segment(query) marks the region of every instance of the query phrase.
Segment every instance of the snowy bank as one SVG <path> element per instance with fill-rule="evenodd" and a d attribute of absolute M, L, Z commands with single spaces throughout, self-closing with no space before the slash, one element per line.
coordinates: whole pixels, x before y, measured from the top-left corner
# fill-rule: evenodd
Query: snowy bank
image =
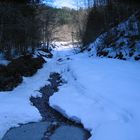
<path fill-rule="evenodd" d="M 44 65 L 42 69 L 38 70 L 37 74 L 36 74 L 32 77 L 28 78 L 24 78 L 24 79 L 21 85 L 20 85 L 12 91 L 8 92 L 0 92 L 0 139 L 2 138 L 6 131 L 12 127 L 18 126 L 18 124 L 22 123 L 22 124 L 30 122 L 34 122 L 38 121 L 42 119 L 40 114 L 38 110 L 35 107 L 31 105 L 30 101 L 30 97 L 33 96 L 40 96 L 40 94 L 38 91 L 40 88 L 46 84 L 50 73 L 53 69 L 54 64 L 50 62 L 45 64 Z"/>
<path fill-rule="evenodd" d="M 54 55 L 55 54 L 54 58 L 50 59 L 44 57 L 44 59 L 48 62 L 46 63 L 45 63 L 42 69 L 38 70 L 38 72 L 32 77 L 26 78 L 24 77 L 22 84 L 17 87 L 12 91 L 6 92 L 0 92 L 0 139 L 2 138 L 7 131 L 8 130 L 12 127 L 16 127 L 20 125 L 18 124 L 24 124 L 30 122 L 36 122 L 41 120 L 42 118 L 38 110 L 31 104 L 30 99 L 31 96 L 40 96 L 42 95 L 38 92 L 40 88 L 47 84 L 48 83 L 48 79 L 51 72 L 58 72 L 62 70 L 63 72 L 63 67 L 64 66 L 60 67 L 60 64 L 57 63 L 57 59 L 61 57 L 59 56 L 63 56 L 72 54 L 73 50 L 71 50 L 71 45 L 69 46 L 64 46 L 66 45 L 62 46 L 65 48 L 64 50 L 58 46 L 57 50 L 53 51 Z"/>
<path fill-rule="evenodd" d="M 50 99 L 50 105 L 68 117 L 75 120 L 81 121 L 85 128 L 91 131 L 92 136 L 89 140 L 140 140 L 140 134 L 139 132 L 140 128 L 140 113 L 139 109 L 140 103 L 140 85 L 139 87 L 140 79 L 140 71 L 139 73 L 140 65 L 138 62 L 134 62 L 111 59 L 90 58 L 83 54 L 73 56 L 71 61 L 66 63 L 65 67 L 67 67 L 67 71 L 64 71 L 63 76 L 67 81 L 68 83 L 62 86 L 58 92 L 53 95 Z"/>

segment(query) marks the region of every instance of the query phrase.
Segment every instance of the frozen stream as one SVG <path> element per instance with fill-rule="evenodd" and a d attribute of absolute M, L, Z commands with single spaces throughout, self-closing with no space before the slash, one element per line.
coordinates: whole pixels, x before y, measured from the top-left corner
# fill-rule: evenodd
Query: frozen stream
<path fill-rule="evenodd" d="M 49 138 L 45 138 L 44 135 L 47 129 L 50 125 L 50 122 L 39 122 L 37 123 L 32 123 L 24 125 L 21 126 L 16 128 L 12 129 L 9 131 L 7 133 L 3 138 L 2 140 L 44 140 Z M 81 128 L 80 128 L 73 126 L 66 125 L 59 127 L 49 139 L 52 140 L 85 140 L 85 134 L 86 132 Z"/>
<path fill-rule="evenodd" d="M 61 83 L 62 84 L 63 83 L 61 79 L 61 75 L 57 73 L 51 73 L 49 78 L 50 84 L 45 86 L 40 89 L 41 94 L 42 92 L 42 97 L 31 97 L 31 101 L 36 108 L 38 108 L 39 111 L 42 116 L 42 122 L 32 123 L 25 124 L 15 128 L 11 128 L 4 136 L 2 139 L 3 140 L 86 140 L 88 139 L 90 135 L 89 132 L 84 129 L 82 125 L 67 119 L 58 112 L 49 106 L 48 101 L 49 103 L 49 97 L 57 91 Z"/>

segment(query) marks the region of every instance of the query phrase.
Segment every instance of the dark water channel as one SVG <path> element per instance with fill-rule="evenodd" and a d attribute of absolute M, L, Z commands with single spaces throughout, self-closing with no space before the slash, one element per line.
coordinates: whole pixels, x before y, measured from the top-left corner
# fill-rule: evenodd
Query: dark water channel
<path fill-rule="evenodd" d="M 41 94 L 42 92 L 42 97 L 36 97 L 38 98 L 32 97 L 30 99 L 33 104 L 39 111 L 42 116 L 42 122 L 32 123 L 26 124 L 16 128 L 11 128 L 5 135 L 2 140 L 86 140 L 90 137 L 90 133 L 86 130 L 84 129 L 82 125 L 73 121 L 69 120 L 63 116 L 58 112 L 49 106 L 49 97 L 59 90 L 58 88 L 63 84 L 64 84 L 64 82 L 61 77 L 60 74 L 56 73 L 51 73 L 50 76 L 49 80 L 50 84 L 45 86 L 40 89 Z"/>

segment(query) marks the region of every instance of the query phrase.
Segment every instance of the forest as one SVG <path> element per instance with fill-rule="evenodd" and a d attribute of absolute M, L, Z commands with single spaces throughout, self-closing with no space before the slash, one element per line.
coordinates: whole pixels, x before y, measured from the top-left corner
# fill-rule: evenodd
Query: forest
<path fill-rule="evenodd" d="M 68 39 L 80 41 L 83 45 L 82 44 L 82 49 L 83 49 L 97 38 L 101 34 L 116 26 L 123 21 L 125 21 L 130 15 L 134 14 L 139 11 L 139 1 L 126 0 L 122 1 L 116 0 L 90 0 L 84 1 L 86 8 L 79 8 L 78 10 L 72 9 L 66 7 L 62 8 L 53 8 L 49 6 L 43 4 L 38 0 L 23 0 L 19 1 L 13 0 L 1 0 L 0 3 L 1 10 L 0 11 L 0 49 L 3 54 L 8 58 L 6 59 L 10 59 L 14 56 L 17 56 L 23 54 L 34 52 L 35 48 L 38 48 L 42 44 L 47 43 L 48 48 L 50 44 L 55 40 L 59 40 L 58 36 L 62 36 L 57 32 L 61 30 L 67 30 L 65 28 L 70 28 L 68 29 L 69 33 Z M 63 29 L 64 25 L 68 25 L 68 26 Z"/>
<path fill-rule="evenodd" d="M 55 8 L 42 4 L 38 1 L 32 1 L 24 0 L 20 1 L 12 0 L 14 1 L 8 0 L 0 1 L 0 8 L 1 6 L 0 15 L 0 52 L 3 53 L 8 60 L 21 55 L 25 55 L 29 53 L 33 53 L 36 48 L 38 48 L 43 44 L 49 48 L 49 45 L 54 41 L 59 40 L 58 36 L 61 34 L 56 35 L 58 31 L 60 26 L 67 25 L 71 27 L 76 28 L 75 27 L 77 23 L 78 12 L 74 9 L 66 8 Z M 70 35 L 69 39 L 71 36 L 71 32 L 73 31 L 70 31 Z M 74 29 L 72 30 L 76 30 L 78 29 Z"/>
<path fill-rule="evenodd" d="M 94 0 L 94 5 L 93 2 L 89 1 L 90 10 L 89 15 L 87 20 L 87 24 L 85 34 L 83 37 L 83 46 L 85 46 L 92 42 L 101 34 L 116 26 L 123 21 L 124 21 L 131 15 L 137 13 L 135 12 L 139 12 L 139 1 L 127 0 L 122 1 L 116 0 L 104 0 L 106 1 L 100 0 L 95 1 Z M 93 8 L 90 4 L 92 3 L 93 5 Z"/>

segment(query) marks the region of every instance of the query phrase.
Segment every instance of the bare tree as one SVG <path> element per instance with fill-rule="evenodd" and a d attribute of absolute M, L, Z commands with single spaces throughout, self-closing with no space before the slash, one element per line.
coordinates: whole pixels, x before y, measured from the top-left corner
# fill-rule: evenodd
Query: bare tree
<path fill-rule="evenodd" d="M 44 45 L 45 48 L 49 50 L 49 48 L 52 42 L 55 40 L 54 35 L 56 33 L 58 24 L 56 17 L 57 13 L 55 12 L 53 8 L 44 6 L 41 6 L 40 9 L 39 15 L 41 23 L 40 25 L 42 37 L 42 41 Z"/>

